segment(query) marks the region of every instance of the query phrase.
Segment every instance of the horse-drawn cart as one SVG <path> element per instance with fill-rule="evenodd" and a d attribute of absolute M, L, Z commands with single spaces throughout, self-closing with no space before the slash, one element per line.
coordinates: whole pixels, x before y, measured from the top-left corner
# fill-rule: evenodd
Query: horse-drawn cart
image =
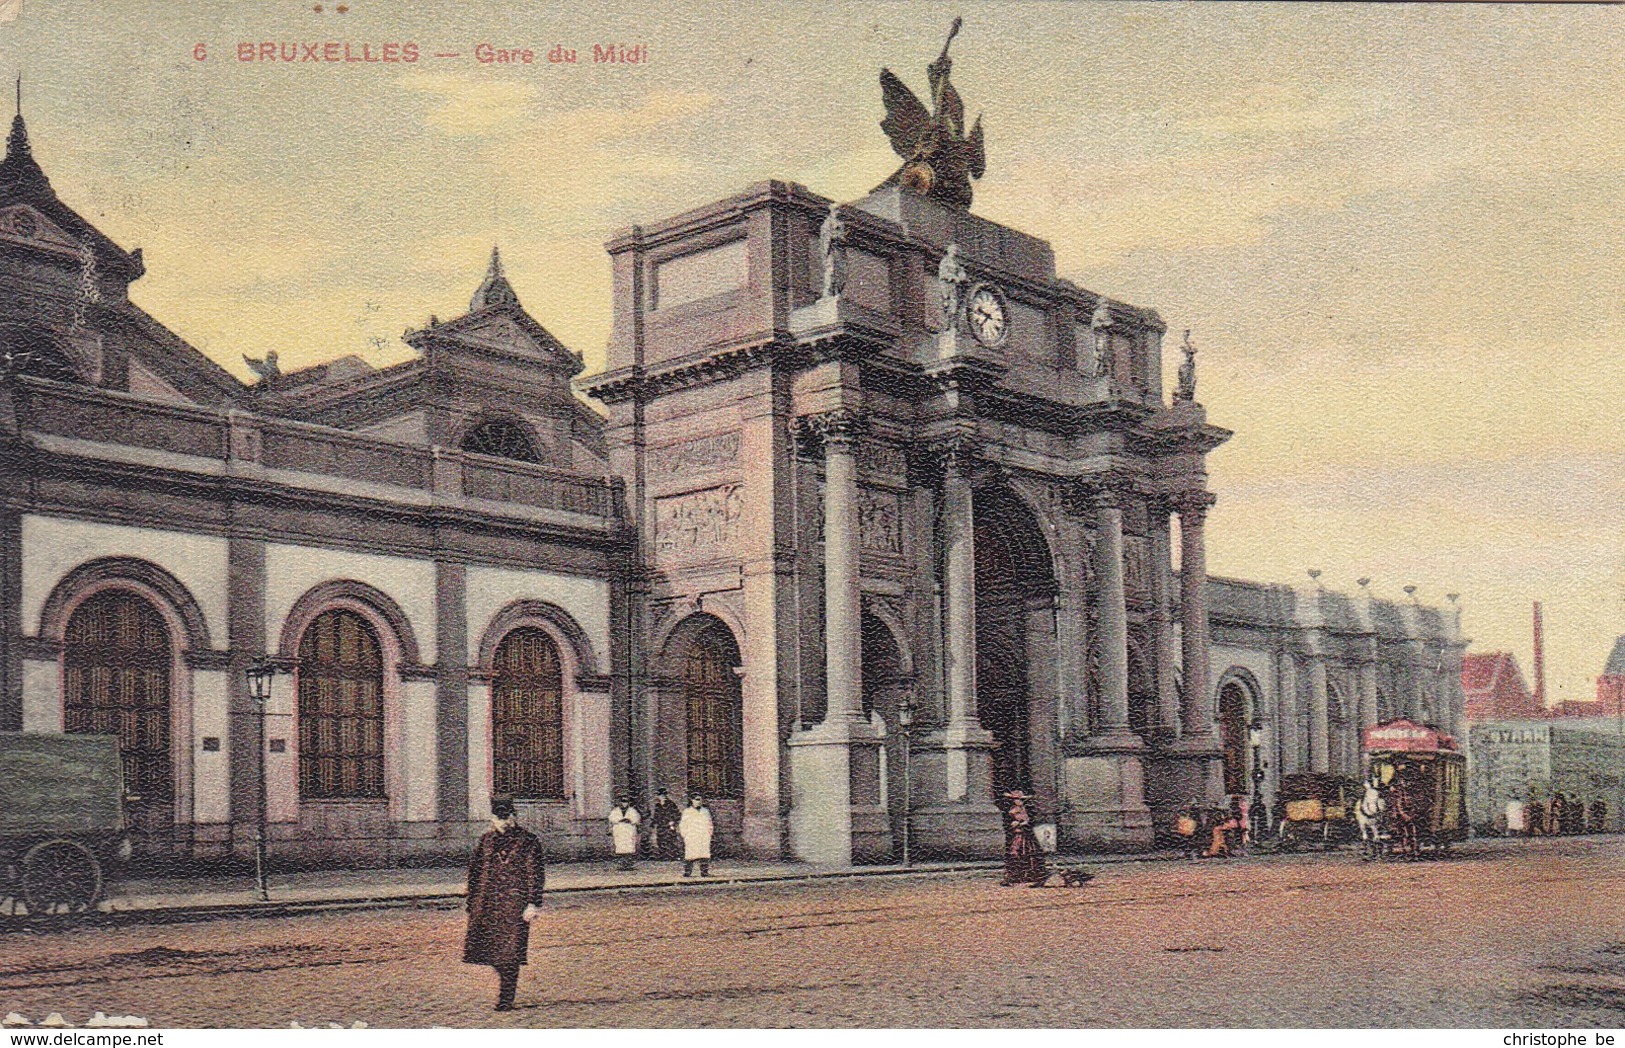
<path fill-rule="evenodd" d="M 24 909 L 31 915 L 74 914 L 92 909 L 102 896 L 109 875 L 130 856 L 124 821 L 124 781 L 117 738 L 109 736 L 17 733 L 0 733 L 0 915 L 16 915 Z"/>
<path fill-rule="evenodd" d="M 1466 760 L 1453 737 L 1436 728 L 1399 718 L 1366 729 L 1364 736 L 1369 782 L 1381 796 L 1380 851 L 1417 858 L 1426 850 L 1447 854 L 1452 843 L 1468 838 L 1466 799 Z"/>
<path fill-rule="evenodd" d="M 1355 808 L 1360 792 L 1359 785 L 1352 780 L 1324 773 L 1298 773 L 1284 776 L 1278 792 L 1278 804 L 1281 816 L 1278 834 L 1280 849 L 1289 851 L 1304 847 L 1337 848 L 1356 839 Z"/>

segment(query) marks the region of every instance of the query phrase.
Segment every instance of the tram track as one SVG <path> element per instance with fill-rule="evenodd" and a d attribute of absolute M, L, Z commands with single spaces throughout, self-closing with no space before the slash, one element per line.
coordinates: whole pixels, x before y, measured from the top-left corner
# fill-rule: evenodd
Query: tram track
<path fill-rule="evenodd" d="M 536 927 L 531 946 L 533 954 L 605 949 L 643 952 L 682 942 L 713 943 L 813 933 L 856 926 L 893 925 L 916 922 L 950 922 L 983 916 L 1030 920 L 1037 914 L 1120 908 L 1138 909 L 1242 897 L 1266 899 L 1309 893 L 1329 893 L 1393 882 L 1369 875 L 1264 886 L 1244 879 L 1229 884 L 1115 895 L 1101 892 L 1099 882 L 1084 889 L 1019 890 L 983 905 L 940 905 L 927 899 L 851 907 L 832 905 L 745 914 L 722 927 L 623 930 L 591 937 L 548 937 L 546 921 Z M 387 966 L 422 956 L 423 937 L 356 944 L 311 943 L 258 945 L 236 950 L 186 950 L 160 946 L 59 965 L 0 965 L 0 991 L 79 987 L 309 968 Z M 1508 893 L 1588 881 L 1588 875 L 1578 872 L 1520 878 L 1505 886 Z M 672 905 L 717 908 L 718 896 L 704 898 L 671 898 Z M 579 900 L 555 912 L 572 913 L 611 904 L 603 899 Z M 1424 878 L 1420 871 L 1404 879 L 1412 884 Z M 303 922 L 319 915 L 303 915 L 286 919 Z M 1380 867 L 1361 867 L 1374 873 Z"/>

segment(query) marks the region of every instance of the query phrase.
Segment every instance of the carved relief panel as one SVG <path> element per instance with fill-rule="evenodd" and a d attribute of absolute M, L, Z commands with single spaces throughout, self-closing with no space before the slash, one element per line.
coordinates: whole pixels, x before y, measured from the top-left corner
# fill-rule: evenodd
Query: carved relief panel
<path fill-rule="evenodd" d="M 1143 601 L 1149 599 L 1151 593 L 1149 567 L 1149 540 L 1142 536 L 1130 536 L 1124 537 L 1124 578 L 1125 592 L 1129 599 Z"/>
<path fill-rule="evenodd" d="M 896 493 L 864 487 L 859 491 L 860 543 L 862 550 L 898 557 L 902 552 L 901 521 L 902 515 L 900 498 Z"/>
<path fill-rule="evenodd" d="M 743 506 L 742 485 L 728 484 L 711 488 L 655 500 L 655 546 L 658 556 L 684 557 L 702 554 L 723 555 L 737 539 Z"/>

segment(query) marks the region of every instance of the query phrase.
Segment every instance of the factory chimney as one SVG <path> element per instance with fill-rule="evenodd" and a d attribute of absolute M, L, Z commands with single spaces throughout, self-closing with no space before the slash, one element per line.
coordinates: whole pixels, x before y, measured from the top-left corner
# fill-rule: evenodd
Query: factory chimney
<path fill-rule="evenodd" d="M 1545 685 L 1542 611 L 1540 602 L 1536 601 L 1533 605 L 1533 652 L 1534 700 L 1539 714 L 1543 716 L 1546 712 L 1546 689 Z"/>

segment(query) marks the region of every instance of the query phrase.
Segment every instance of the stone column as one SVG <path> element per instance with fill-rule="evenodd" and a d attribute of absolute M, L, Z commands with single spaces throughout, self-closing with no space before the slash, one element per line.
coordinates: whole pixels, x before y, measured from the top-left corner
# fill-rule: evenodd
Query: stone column
<path fill-rule="evenodd" d="M 1184 738 L 1204 742 L 1213 741 L 1214 733 L 1211 692 L 1208 616 L 1205 597 L 1207 576 L 1204 532 L 1205 516 L 1213 497 L 1206 493 L 1193 493 L 1178 504 L 1182 545 L 1181 563 L 1183 696 L 1181 712 Z"/>
<path fill-rule="evenodd" d="M 943 479 L 943 539 L 945 550 L 945 660 L 948 722 L 951 730 L 978 726 L 976 699 L 975 543 L 972 488 L 964 473 L 964 452 L 956 451 L 944 456 Z M 963 782 L 957 791 L 963 796 Z M 950 796 L 956 791 L 950 785 Z"/>
<path fill-rule="evenodd" d="M 1078 494 L 1093 507 L 1095 516 L 1095 593 L 1096 627 L 1090 639 L 1096 670 L 1096 707 L 1089 737 L 1064 759 L 1060 827 L 1065 847 L 1089 851 L 1141 850 L 1152 846 L 1152 818 L 1145 799 L 1144 743 L 1128 726 L 1127 627 L 1123 558 L 1122 501 L 1126 480 L 1116 477 L 1104 477 L 1081 485 Z"/>
<path fill-rule="evenodd" d="M 930 467 L 941 472 L 942 609 L 944 720 L 939 730 L 917 738 L 912 755 L 915 782 L 913 840 L 920 854 L 944 856 L 983 856 L 999 854 L 1003 846 L 1002 816 L 992 800 L 990 755 L 994 739 L 979 723 L 976 689 L 976 561 L 974 503 L 971 473 L 975 460 L 975 445 L 968 435 L 955 435 L 929 448 Z"/>
<path fill-rule="evenodd" d="M 1156 653 L 1156 677 L 1158 701 L 1157 725 L 1166 739 L 1178 736 L 1181 731 L 1180 699 L 1175 674 L 1175 669 L 1179 654 L 1179 642 L 1174 630 L 1171 605 L 1171 554 L 1169 536 L 1169 507 L 1165 502 L 1151 506 L 1152 529 L 1152 587 Z"/>
<path fill-rule="evenodd" d="M 1096 735 L 1108 738 L 1131 737 L 1128 725 L 1127 625 L 1123 556 L 1122 512 L 1119 488 L 1114 484 L 1105 484 L 1093 490 L 1097 514 L 1096 562 L 1097 595 L 1097 627 L 1094 642 L 1099 688 Z"/>
<path fill-rule="evenodd" d="M 829 722 L 860 719 L 862 714 L 861 601 L 859 586 L 859 531 L 858 490 L 855 448 L 857 420 L 844 417 L 827 422 L 824 429 L 825 475 L 824 522 L 824 574 L 827 708 L 825 718 Z"/>
<path fill-rule="evenodd" d="M 1312 636 L 1309 657 L 1310 697 L 1309 736 L 1309 771 L 1322 773 L 1330 771 L 1329 720 L 1329 694 L 1326 667 L 1319 636 Z"/>
<path fill-rule="evenodd" d="M 854 444 L 861 431 L 861 419 L 854 411 L 840 410 L 802 420 L 804 433 L 822 443 L 826 470 L 824 529 L 826 712 L 821 724 L 792 734 L 790 741 L 793 805 L 790 813 L 791 851 L 803 861 L 838 866 L 883 858 L 890 853 L 889 818 L 878 797 L 879 752 L 884 740 L 862 713 L 858 492 Z"/>

